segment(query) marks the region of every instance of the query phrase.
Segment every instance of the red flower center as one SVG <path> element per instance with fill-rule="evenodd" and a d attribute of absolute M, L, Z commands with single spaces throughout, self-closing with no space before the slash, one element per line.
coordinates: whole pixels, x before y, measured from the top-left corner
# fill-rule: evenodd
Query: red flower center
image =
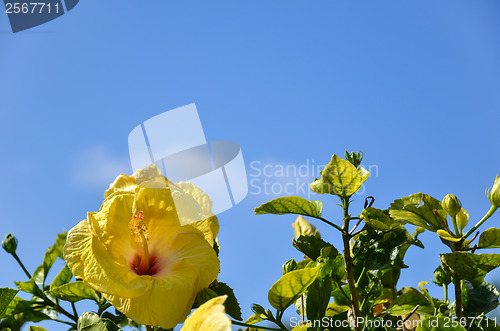
<path fill-rule="evenodd" d="M 160 266 L 158 262 L 158 258 L 155 255 L 151 254 L 149 256 L 149 263 L 147 264 L 144 263 L 143 258 L 140 254 L 136 253 L 132 262 L 130 266 L 133 271 L 138 275 L 142 276 L 143 275 L 148 275 L 153 276 L 159 272 L 160 270 Z"/>

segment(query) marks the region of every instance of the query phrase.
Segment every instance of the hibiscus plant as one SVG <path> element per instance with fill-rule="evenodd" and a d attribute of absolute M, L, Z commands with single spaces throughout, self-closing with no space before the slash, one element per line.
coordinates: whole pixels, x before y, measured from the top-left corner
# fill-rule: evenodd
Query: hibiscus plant
<path fill-rule="evenodd" d="M 500 177 L 486 194 L 492 206 L 474 226 L 469 226 L 469 215 L 455 195 L 448 194 L 441 201 L 421 192 L 396 200 L 386 209 L 374 208 L 374 197 L 366 196 L 363 209 L 355 214 L 350 208 L 353 198 L 370 175 L 361 165 L 362 153 L 346 151 L 344 159 L 335 155 L 310 186 L 314 193 L 336 195 L 342 212 L 335 222 L 322 216 L 323 202 L 294 196 L 276 198 L 255 209 L 256 214 L 299 215 L 293 226 L 295 234 L 292 245 L 305 256 L 301 261 L 289 260 L 282 265 L 283 276 L 270 287 L 267 304 L 252 306 L 253 315 L 244 320 L 233 290 L 217 278 L 219 269 L 216 216 L 211 213 L 211 201 L 205 193 L 190 183 L 172 183 L 153 165 L 130 176 L 121 175 L 112 183 L 98 212 L 91 213 L 67 233 L 58 234 L 54 245 L 47 250 L 42 263 L 33 273 L 29 272 L 16 253 L 17 239 L 8 233 L 1 245 L 19 264 L 29 280 L 16 282 L 17 289 L 0 288 L 0 330 L 19 330 L 25 323 L 51 320 L 67 325 L 69 330 L 112 331 L 127 328 L 154 330 L 167 330 L 179 325 L 183 331 L 244 329 L 249 331 L 262 330 L 352 330 L 356 331 L 395 330 L 500 330 L 495 318 L 486 315 L 499 305 L 500 292 L 493 285 L 484 281 L 485 275 L 500 265 L 500 253 L 482 253 L 484 249 L 500 248 L 500 228 L 490 228 L 480 233 L 479 228 L 500 208 Z M 418 236 L 425 231 L 433 232 L 445 250 L 434 273 L 434 284 L 443 288 L 443 298 L 433 298 L 426 287 L 428 282 L 420 282 L 417 287 L 398 287 L 401 270 L 407 268 L 404 257 L 409 249 L 424 249 Z M 331 244 L 323 239 L 311 222 L 324 222 L 338 235 L 339 241 Z M 58 257 L 66 264 L 49 283 L 48 274 Z M 82 301 L 93 302 L 96 308 L 82 314 L 78 313 Z M 296 317 L 284 319 L 286 310 L 296 312 Z M 30 330 L 45 330 L 31 324 Z"/>

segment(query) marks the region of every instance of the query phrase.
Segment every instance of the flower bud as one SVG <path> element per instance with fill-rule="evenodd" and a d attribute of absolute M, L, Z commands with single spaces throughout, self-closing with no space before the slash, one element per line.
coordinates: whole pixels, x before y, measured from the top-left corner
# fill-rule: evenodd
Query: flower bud
<path fill-rule="evenodd" d="M 15 253 L 17 248 L 18 242 L 17 238 L 11 233 L 8 233 L 4 238 L 2 242 L 2 246 L 5 251 L 10 254 L 14 254 Z"/>
<path fill-rule="evenodd" d="M 266 311 L 261 305 L 257 304 L 253 304 L 251 307 L 251 310 L 256 314 L 262 314 L 267 315 L 266 312 Z"/>
<path fill-rule="evenodd" d="M 297 240 L 301 235 L 315 236 L 319 238 L 321 238 L 321 237 L 318 230 L 311 224 L 307 221 L 302 216 L 298 216 L 296 220 L 292 225 L 294 229 L 294 233 Z"/>
<path fill-rule="evenodd" d="M 497 208 L 500 208 L 500 177 L 497 175 L 493 186 L 491 190 L 486 192 L 487 195 L 492 205 Z"/>
<path fill-rule="evenodd" d="M 291 259 L 289 260 L 283 264 L 282 268 L 283 274 L 284 274 L 288 273 L 297 269 L 297 264 L 295 260 L 293 259 Z"/>
<path fill-rule="evenodd" d="M 359 152 L 353 152 L 349 153 L 346 149 L 345 154 L 345 159 L 355 166 L 357 168 L 359 167 L 363 158 L 363 153 L 358 151 Z"/>
<path fill-rule="evenodd" d="M 456 220 L 458 227 L 462 230 L 467 226 L 469 218 L 469 216 L 468 212 L 464 209 L 462 208 L 458 214 L 456 216 Z"/>
<path fill-rule="evenodd" d="M 435 269 L 434 274 L 435 283 L 439 286 L 444 286 L 450 284 L 452 280 L 451 277 L 451 275 L 447 273 L 443 270 L 441 266 L 439 266 L 439 267 Z"/>
<path fill-rule="evenodd" d="M 460 200 L 454 195 L 452 194 L 448 194 L 443 198 L 442 202 L 442 206 L 445 212 L 449 215 L 453 217 L 457 215 L 460 211 L 462 207 Z"/>

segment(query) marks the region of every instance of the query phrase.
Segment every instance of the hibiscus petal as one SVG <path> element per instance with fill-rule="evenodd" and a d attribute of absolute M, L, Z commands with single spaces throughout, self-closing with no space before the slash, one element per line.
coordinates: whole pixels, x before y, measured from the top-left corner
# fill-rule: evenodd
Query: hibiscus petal
<path fill-rule="evenodd" d="M 129 223 L 132 218 L 132 208 L 134 201 L 134 193 L 124 192 L 115 195 L 106 200 L 103 204 L 100 211 L 95 213 L 88 213 L 87 216 L 90 226 L 95 235 L 112 255 L 116 259 L 129 259 L 133 256 L 134 251 L 131 245 L 131 236 L 129 228 Z"/>
<path fill-rule="evenodd" d="M 127 191 L 131 192 L 137 185 L 135 180 L 133 177 L 125 175 L 126 174 L 120 174 L 109 187 L 108 190 L 105 191 L 104 195 L 105 199 L 109 197 L 111 195 L 116 192 Z"/>
<path fill-rule="evenodd" d="M 220 265 L 216 254 L 211 245 L 209 245 L 200 232 L 190 226 L 182 227 L 183 232 L 179 233 L 169 241 L 165 241 L 160 238 L 152 238 L 151 243 L 152 251 L 157 251 L 161 253 L 160 257 L 163 268 L 156 277 L 163 277 L 169 273 L 169 266 L 175 267 L 180 260 L 183 263 L 187 261 L 199 271 L 200 276 L 197 291 L 207 287 L 215 280 L 219 272 Z"/>
<path fill-rule="evenodd" d="M 224 303 L 227 298 L 227 295 L 223 295 L 212 299 L 204 303 L 187 318 L 181 330 L 182 331 L 231 331 L 231 322 L 225 313 Z"/>
<path fill-rule="evenodd" d="M 87 219 L 83 221 L 69 231 L 66 243 L 63 251 L 65 261 L 77 279 L 81 279 L 90 287 L 100 292 L 121 295 L 131 297 L 142 295 L 151 288 L 151 282 L 146 281 L 132 271 L 124 259 L 120 261 L 114 259 L 97 238 L 92 233 Z"/>
<path fill-rule="evenodd" d="M 196 295 L 197 291 L 193 291 L 199 282 L 197 270 L 186 261 L 179 264 L 168 275 L 168 277 L 160 278 L 149 276 L 141 276 L 149 280 L 152 285 L 151 289 L 140 296 L 131 298 L 122 297 L 106 294 L 102 294 L 114 307 L 136 322 L 147 325 L 160 326 L 165 329 L 172 328 L 178 324 L 183 322 L 190 311 Z"/>

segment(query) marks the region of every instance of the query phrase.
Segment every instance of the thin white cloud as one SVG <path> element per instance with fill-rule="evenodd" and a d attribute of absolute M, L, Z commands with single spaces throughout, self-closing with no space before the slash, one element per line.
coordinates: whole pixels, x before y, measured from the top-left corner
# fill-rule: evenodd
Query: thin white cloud
<path fill-rule="evenodd" d="M 107 146 L 100 145 L 102 146 L 94 146 L 82 151 L 76 155 L 73 177 L 74 183 L 80 187 L 93 189 L 96 188 L 100 189 L 105 188 L 121 173 L 130 174 L 131 170 L 130 160 L 128 154 L 124 155 L 118 155 L 112 151 L 112 149 Z"/>

